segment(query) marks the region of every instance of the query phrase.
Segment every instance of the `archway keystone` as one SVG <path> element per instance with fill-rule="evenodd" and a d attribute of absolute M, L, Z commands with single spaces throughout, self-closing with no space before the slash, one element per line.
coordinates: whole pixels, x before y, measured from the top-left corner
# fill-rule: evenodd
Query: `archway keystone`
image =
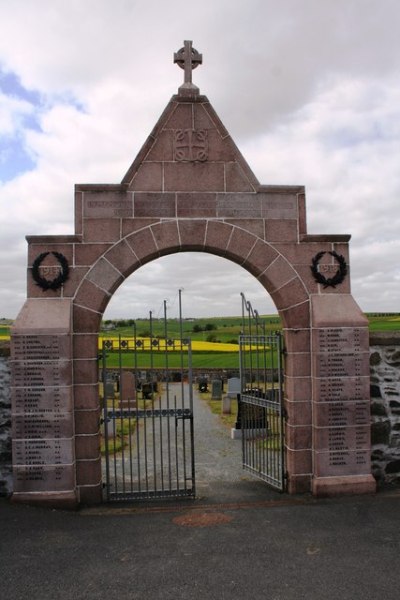
<path fill-rule="evenodd" d="M 173 97 L 120 184 L 76 185 L 74 236 L 28 236 L 28 298 L 14 325 L 12 335 L 13 386 L 12 391 L 13 429 L 14 501 L 66 505 L 101 502 L 102 481 L 100 452 L 97 337 L 102 315 L 114 292 L 135 270 L 158 257 L 178 252 L 202 251 L 227 258 L 253 274 L 271 296 L 282 319 L 286 351 L 285 365 L 286 455 L 289 493 L 312 491 L 316 495 L 371 492 L 376 490 L 370 467 L 368 323 L 351 295 L 349 275 L 334 287 L 317 281 L 310 268 L 318 255 L 318 272 L 329 278 L 337 272 L 337 255 L 348 265 L 348 235 L 307 235 L 304 186 L 261 186 L 208 101 L 191 81 L 191 63 L 179 54 L 185 66 L 185 82 Z M 53 279 L 59 267 L 54 252 L 65 257 L 69 267 L 69 279 L 57 289 L 39 289 L 32 277 L 32 267 L 40 254 L 49 252 L 40 264 L 42 276 Z"/>

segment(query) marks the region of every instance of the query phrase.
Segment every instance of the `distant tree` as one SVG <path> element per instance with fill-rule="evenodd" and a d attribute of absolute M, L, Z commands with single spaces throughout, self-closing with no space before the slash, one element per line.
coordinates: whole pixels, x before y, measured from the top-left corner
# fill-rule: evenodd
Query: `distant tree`
<path fill-rule="evenodd" d="M 205 326 L 204 330 L 207 331 L 212 331 L 217 329 L 217 328 L 216 324 L 212 323 L 207 323 Z"/>
<path fill-rule="evenodd" d="M 136 334 L 140 337 L 150 337 L 150 330 L 143 330 L 141 331 L 140 331 Z"/>
<path fill-rule="evenodd" d="M 193 332 L 196 333 L 201 332 L 203 331 L 203 327 L 201 325 L 197 324 L 196 323 L 193 327 Z"/>
<path fill-rule="evenodd" d="M 206 341 L 208 342 L 215 343 L 219 342 L 215 334 L 210 334 L 206 337 Z"/>

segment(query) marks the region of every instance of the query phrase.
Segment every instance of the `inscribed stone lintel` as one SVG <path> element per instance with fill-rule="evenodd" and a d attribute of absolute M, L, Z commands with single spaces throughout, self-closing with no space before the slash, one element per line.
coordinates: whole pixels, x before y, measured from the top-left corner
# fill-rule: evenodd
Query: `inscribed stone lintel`
<path fill-rule="evenodd" d="M 346 402 L 341 401 L 321 403 L 313 403 L 313 421 L 315 427 L 352 427 L 365 425 L 369 426 L 371 421 L 370 410 L 370 402 L 366 401 Z"/>
<path fill-rule="evenodd" d="M 75 442 L 74 438 L 46 439 L 24 439 L 20 440 L 16 439 L 12 441 L 13 455 L 14 466 L 34 466 L 55 465 L 71 465 L 74 461 L 74 450 Z"/>
<path fill-rule="evenodd" d="M 13 468 L 14 478 L 14 492 L 36 492 L 59 491 L 71 491 L 75 489 L 75 463 L 70 465 L 22 466 L 15 465 Z"/>
<path fill-rule="evenodd" d="M 321 403 L 339 401 L 345 402 L 362 401 L 369 401 L 370 391 L 370 382 L 369 375 L 364 376 L 350 377 L 321 377 L 312 379 L 313 389 L 313 401 Z"/>
<path fill-rule="evenodd" d="M 71 413 L 73 410 L 73 390 L 72 385 L 68 386 L 64 386 L 20 387 L 11 389 L 12 413 L 14 415 L 39 412 L 37 413 L 49 414 L 50 412 L 59 413 Z"/>
<path fill-rule="evenodd" d="M 314 473 L 316 477 L 344 475 L 358 475 L 370 473 L 370 449 L 361 449 L 358 450 L 324 451 L 314 451 Z"/>
<path fill-rule="evenodd" d="M 332 452 L 337 451 L 369 450 L 370 444 L 370 424 L 364 424 L 366 425 L 344 426 L 346 427 L 336 426 L 318 427 L 314 428 L 314 446 L 316 450 L 321 452 L 326 451 Z"/>
<path fill-rule="evenodd" d="M 13 439 L 53 439 L 70 438 L 74 435 L 73 416 L 71 413 L 58 413 L 52 412 L 48 413 L 38 412 L 39 413 L 19 414 L 14 416 L 12 425 Z"/>

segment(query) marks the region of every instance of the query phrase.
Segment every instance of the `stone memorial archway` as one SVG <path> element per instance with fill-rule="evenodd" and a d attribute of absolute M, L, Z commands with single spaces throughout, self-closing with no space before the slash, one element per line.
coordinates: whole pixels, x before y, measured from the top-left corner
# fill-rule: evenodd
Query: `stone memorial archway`
<path fill-rule="evenodd" d="M 13 385 L 12 389 L 14 501 L 70 506 L 101 501 L 102 480 L 99 441 L 98 355 L 97 338 L 102 315 L 116 288 L 139 267 L 163 255 L 179 252 L 201 251 L 225 257 L 252 273 L 272 297 L 283 323 L 286 352 L 285 366 L 286 456 L 289 493 L 312 491 L 315 495 L 371 492 L 376 489 L 370 466 L 370 423 L 368 323 L 350 293 L 347 235 L 307 235 L 304 187 L 260 185 L 210 104 L 192 82 L 192 68 L 201 63 L 201 57 L 187 41 L 174 60 L 184 68 L 184 83 L 172 98 L 120 185 L 76 185 L 74 236 L 28 236 L 28 296 L 12 330 Z"/>

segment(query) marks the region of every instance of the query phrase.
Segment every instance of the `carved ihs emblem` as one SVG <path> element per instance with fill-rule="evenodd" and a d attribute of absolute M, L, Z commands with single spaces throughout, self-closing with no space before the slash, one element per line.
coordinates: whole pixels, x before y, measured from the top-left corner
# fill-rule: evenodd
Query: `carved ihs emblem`
<path fill-rule="evenodd" d="M 174 138 L 174 160 L 179 161 L 193 162 L 196 161 L 206 161 L 208 157 L 208 141 L 207 130 L 201 130 L 181 129 L 175 131 Z"/>

